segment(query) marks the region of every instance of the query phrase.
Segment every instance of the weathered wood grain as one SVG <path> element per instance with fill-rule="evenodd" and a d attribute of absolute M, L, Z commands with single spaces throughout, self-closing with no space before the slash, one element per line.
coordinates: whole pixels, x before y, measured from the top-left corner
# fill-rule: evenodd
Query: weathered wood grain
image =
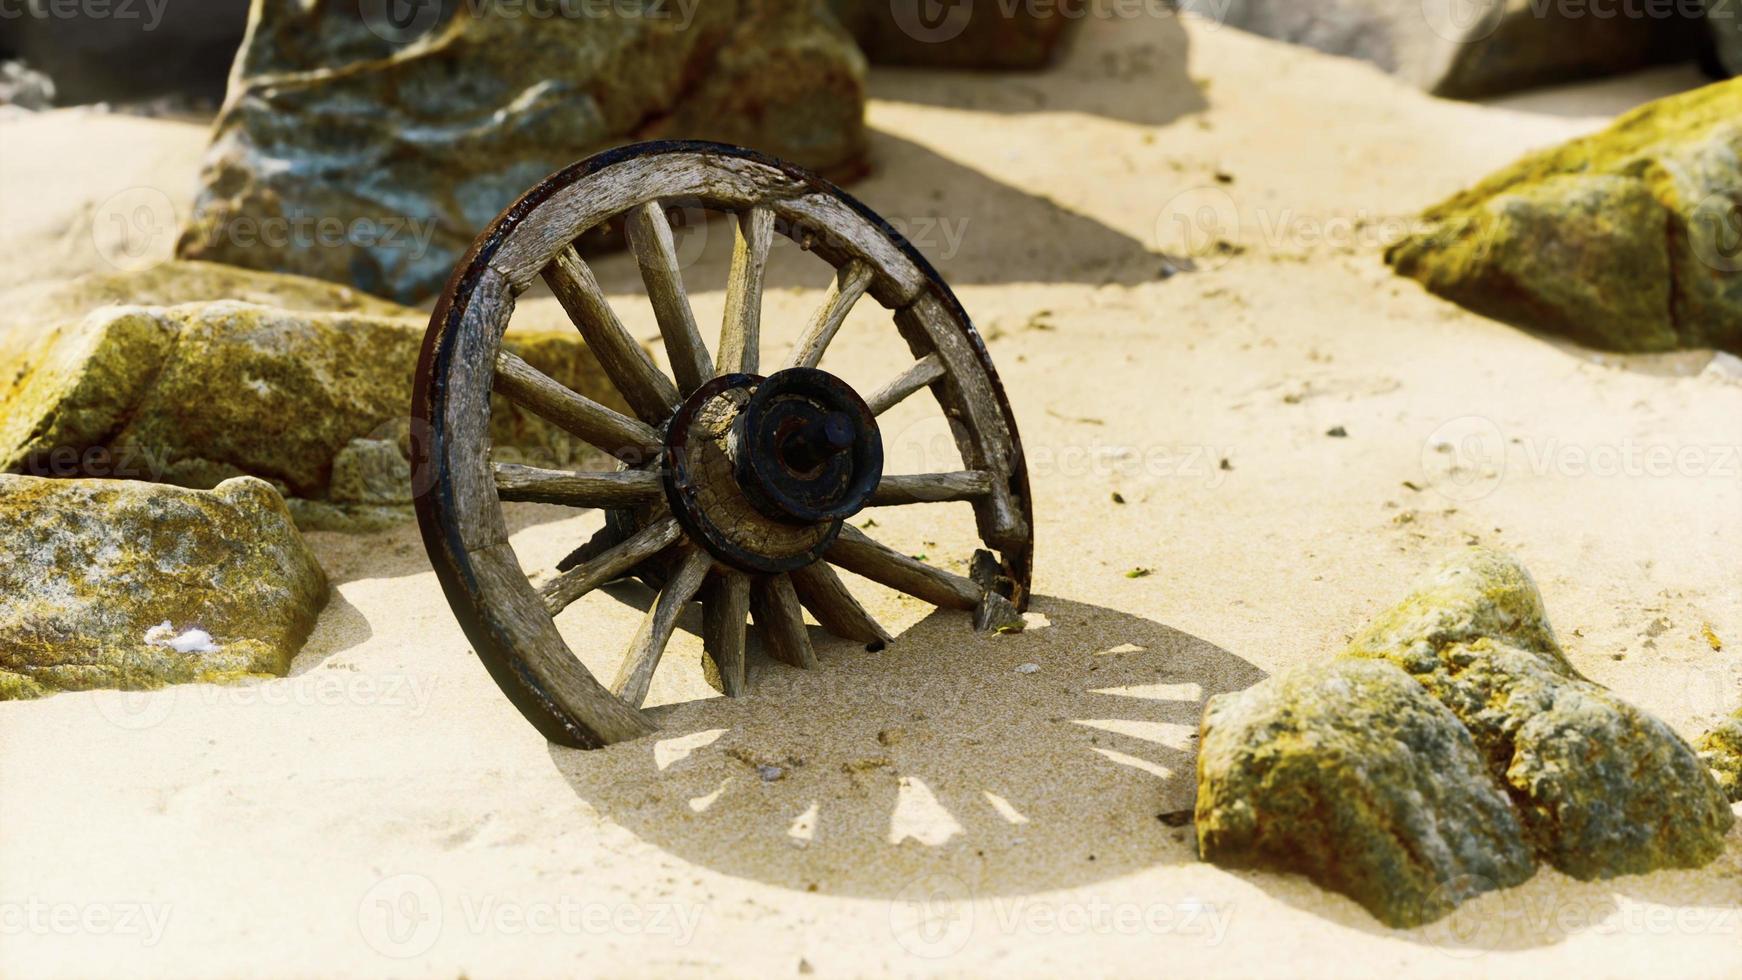
<path fill-rule="evenodd" d="M 569 389 L 511 353 L 502 351 L 497 354 L 494 388 L 504 396 L 588 443 L 634 466 L 647 462 L 662 453 L 663 439 L 651 426 L 626 416 Z"/>
<path fill-rule="evenodd" d="M 992 481 L 987 473 L 980 471 L 955 472 L 912 475 L 884 475 L 869 502 L 869 506 L 896 506 L 913 504 L 975 500 L 990 494 Z"/>
<path fill-rule="evenodd" d="M 822 358 L 827 348 L 858 301 L 870 286 L 874 273 L 870 266 L 860 260 L 854 260 L 838 271 L 823 305 L 815 314 L 791 354 L 787 367 L 815 368 Z"/>
<path fill-rule="evenodd" d="M 631 211 L 627 221 L 627 235 L 641 272 L 680 392 L 687 395 L 713 376 L 713 363 L 698 328 L 683 280 L 672 230 L 663 206 L 655 200 Z"/>
<path fill-rule="evenodd" d="M 743 572 L 727 571 L 714 577 L 703 592 L 703 639 L 708 681 L 728 697 L 739 697 L 746 691 L 746 631 L 751 602 L 751 579 Z"/>
<path fill-rule="evenodd" d="M 737 217 L 734 253 L 730 269 L 717 364 L 718 373 L 755 373 L 759 370 L 760 350 L 760 323 L 766 266 L 774 232 L 774 212 L 768 208 L 756 207 Z"/>
<path fill-rule="evenodd" d="M 477 601 L 490 611 L 490 625 L 499 638 L 499 647 L 513 652 L 514 665 L 491 664 L 492 673 L 502 683 L 514 686 L 541 706 L 542 713 L 555 717 L 581 720 L 586 728 L 570 726 L 570 734 L 579 744 L 609 744 L 649 734 L 658 727 L 635 707 L 625 704 L 602 687 L 571 653 L 552 620 L 529 586 L 512 549 L 506 541 L 473 552 L 468 556 L 478 591 Z"/>
<path fill-rule="evenodd" d="M 825 557 L 828 562 L 872 580 L 941 607 L 973 611 L 980 604 L 981 592 L 970 579 L 943 570 L 881 544 L 850 525 L 844 525 L 838 538 Z"/>
<path fill-rule="evenodd" d="M 921 389 L 943 379 L 945 371 L 942 361 L 936 354 L 928 354 L 866 399 L 873 416 L 881 415 Z"/>
<path fill-rule="evenodd" d="M 609 303 L 592 271 L 572 245 L 560 251 L 544 272 L 544 278 L 595 356 L 634 412 L 647 423 L 659 424 L 671 415 L 681 400 L 676 386 L 656 367 L 646 351 L 630 334 Z"/>
<path fill-rule="evenodd" d="M 549 615 L 554 616 L 588 593 L 631 572 L 635 567 L 659 554 L 679 541 L 682 535 L 681 529 L 675 519 L 667 518 L 652 524 L 598 555 L 570 568 L 538 589 L 538 596 Z"/>
<path fill-rule="evenodd" d="M 850 592 L 834 570 L 821 561 L 791 573 L 793 586 L 802 603 L 825 629 L 837 636 L 880 647 L 894 641 L 893 637 L 883 629 Z"/>
<path fill-rule="evenodd" d="M 506 502 L 541 502 L 583 508 L 628 508 L 663 497 L 663 484 L 657 472 L 638 470 L 615 472 L 580 473 L 512 464 L 495 464 L 495 480 L 499 498 Z"/>
<path fill-rule="evenodd" d="M 659 661 L 674 632 L 680 615 L 701 589 L 714 563 L 707 552 L 699 548 L 687 547 L 680 562 L 644 618 L 612 685 L 612 691 L 625 702 L 638 708 L 643 704 Z"/>
<path fill-rule="evenodd" d="M 751 611 L 765 648 L 771 657 L 796 668 L 807 669 L 815 667 L 818 661 L 805 623 L 803 610 L 791 579 L 786 575 L 760 577 L 755 581 L 750 599 Z"/>
<path fill-rule="evenodd" d="M 917 356 L 935 352 L 947 373 L 934 390 L 946 415 L 955 423 L 951 427 L 965 466 L 987 472 L 994 482 L 989 494 L 976 503 L 977 522 L 983 539 L 1004 551 L 1024 547 L 1029 533 L 1023 513 L 1010 492 L 1010 481 L 1017 452 L 998 397 L 969 337 L 937 298 L 928 293 L 895 315 L 895 323 Z"/>

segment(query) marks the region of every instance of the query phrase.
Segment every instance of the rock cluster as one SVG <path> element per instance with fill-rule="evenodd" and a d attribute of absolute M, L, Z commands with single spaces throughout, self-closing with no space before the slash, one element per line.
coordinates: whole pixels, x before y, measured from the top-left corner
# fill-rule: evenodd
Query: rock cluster
<path fill-rule="evenodd" d="M 970 0 L 938 5 L 934 13 L 928 0 L 893 2 L 886 0 L 829 0 L 829 7 L 853 35 L 870 61 L 880 64 L 1001 70 L 1042 68 L 1049 63 L 1068 34 L 1082 19 L 1088 4 L 1010 4 L 1004 0 Z"/>
<path fill-rule="evenodd" d="M 1408 599 L 1379 617 L 1332 664 L 1298 669 L 1210 702 L 1201 727 L 1196 818 L 1201 854 L 1220 864 L 1304 873 L 1328 888 L 1348 894 L 1388 925 L 1413 927 L 1444 916 L 1473 894 L 1522 882 L 1541 861 L 1581 880 L 1704 864 L 1719 855 L 1734 818 L 1718 785 L 1694 750 L 1667 726 L 1577 674 L 1559 650 L 1534 583 L 1515 559 L 1474 548 L 1433 572 Z"/>
<path fill-rule="evenodd" d="M 206 492 L 119 480 L 64 480 L 0 474 L 0 525 L 7 537 L 0 558 L 0 700 L 34 697 L 55 691 L 106 687 L 138 689 L 185 682 L 229 680 L 248 675 L 283 675 L 311 630 L 328 594 L 325 576 L 297 531 L 279 495 L 265 482 L 251 478 L 231 479 Z"/>
<path fill-rule="evenodd" d="M 1701 737 L 1696 744 L 1703 762 L 1711 769 L 1721 788 L 1732 802 L 1742 802 L 1742 711 L 1738 713 Z"/>
<path fill-rule="evenodd" d="M 1386 257 L 1399 273 L 1420 280 L 1429 290 L 1484 315 L 1563 335 L 1599 348 L 1640 353 L 1707 346 L 1742 353 L 1742 164 L 1742 78 L 1654 102 L 1628 114 L 1603 132 L 1531 155 L 1424 213 L 1425 228 L 1393 245 Z"/>

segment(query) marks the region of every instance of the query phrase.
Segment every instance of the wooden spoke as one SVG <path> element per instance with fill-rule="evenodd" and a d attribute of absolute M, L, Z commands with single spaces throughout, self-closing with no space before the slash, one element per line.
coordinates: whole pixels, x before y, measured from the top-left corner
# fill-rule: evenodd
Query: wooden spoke
<path fill-rule="evenodd" d="M 804 607 L 809 610 L 822 626 L 833 634 L 880 648 L 894 640 L 867 612 L 847 588 L 833 569 L 819 562 L 790 573 L 793 586 Z"/>
<path fill-rule="evenodd" d="M 655 556 L 677 542 L 681 536 L 681 529 L 674 519 L 667 518 L 643 529 L 624 541 L 570 568 L 538 589 L 538 594 L 546 609 L 553 617 L 589 592 L 628 573 L 639 564 Z"/>
<path fill-rule="evenodd" d="M 651 202 L 632 211 L 627 222 L 627 233 L 662 334 L 666 350 L 681 392 L 687 395 L 713 376 L 713 364 L 699 332 L 683 282 L 671 226 L 663 208 L 658 202 Z"/>
<path fill-rule="evenodd" d="M 728 697 L 736 697 L 745 692 L 746 672 L 745 644 L 747 623 L 751 602 L 751 583 L 749 575 L 731 570 L 719 576 L 708 586 L 704 599 L 704 620 L 703 635 L 706 667 L 710 682 Z"/>
<path fill-rule="evenodd" d="M 921 503 L 961 501 L 978 499 L 988 494 L 991 488 L 991 476 L 981 470 L 915 475 L 883 476 L 868 506 L 891 506 Z"/>
<path fill-rule="evenodd" d="M 584 508 L 627 508 L 661 498 L 664 484 L 657 472 L 639 470 L 605 473 L 579 473 L 510 464 L 496 464 L 494 468 L 498 497 L 504 501 L 551 503 Z"/>
<path fill-rule="evenodd" d="M 639 707 L 644 703 L 655 670 L 685 608 L 700 590 L 712 566 L 712 559 L 705 550 L 691 547 L 685 549 L 680 563 L 647 613 L 612 686 L 612 691 L 632 706 Z"/>
<path fill-rule="evenodd" d="M 938 606 L 973 611 L 979 604 L 982 592 L 971 580 L 935 567 L 917 559 L 900 553 L 870 538 L 850 525 L 843 525 L 839 537 L 825 556 L 829 562 L 872 580 Z"/>
<path fill-rule="evenodd" d="M 656 457 L 663 450 L 663 440 L 653 428 L 572 391 L 512 353 L 504 351 L 498 354 L 493 388 L 506 397 L 581 439 L 633 465 L 638 465 Z"/>
<path fill-rule="evenodd" d="M 544 272 L 545 280 L 583 336 L 587 344 L 637 415 L 647 422 L 657 424 L 670 416 L 681 400 L 676 387 L 655 365 L 645 350 L 632 337 L 613 311 L 591 270 L 573 246 L 560 250 Z"/>
<path fill-rule="evenodd" d="M 839 271 L 822 308 L 818 310 L 789 359 L 788 366 L 814 368 L 820 361 L 830 343 L 859 299 L 865 294 L 873 279 L 873 271 L 869 265 L 856 260 L 849 263 Z"/>
<path fill-rule="evenodd" d="M 879 416 L 917 391 L 942 379 L 945 372 L 941 359 L 934 353 L 919 360 L 902 374 L 884 386 L 866 400 L 873 414 Z"/>
<path fill-rule="evenodd" d="M 724 318 L 716 368 L 719 373 L 756 373 L 759 367 L 760 321 L 766 266 L 774 229 L 774 212 L 768 208 L 757 207 L 739 216 L 736 228 L 736 244 L 730 272 Z"/>
<path fill-rule="evenodd" d="M 791 579 L 784 574 L 757 579 L 750 597 L 751 610 L 768 652 L 776 660 L 801 669 L 810 669 L 818 663 L 804 620 L 803 610 Z"/>

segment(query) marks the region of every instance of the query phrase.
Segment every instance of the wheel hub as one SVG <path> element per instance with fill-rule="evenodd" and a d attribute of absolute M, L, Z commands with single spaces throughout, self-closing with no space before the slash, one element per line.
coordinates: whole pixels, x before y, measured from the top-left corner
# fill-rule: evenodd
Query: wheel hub
<path fill-rule="evenodd" d="M 719 377 L 698 388 L 677 411 L 667 431 L 666 493 L 673 513 L 690 534 L 723 562 L 751 572 L 772 573 L 791 571 L 817 561 L 833 542 L 842 521 L 866 506 L 882 477 L 881 436 L 871 411 L 848 385 L 824 371 L 794 367 L 765 378 L 741 373 Z"/>

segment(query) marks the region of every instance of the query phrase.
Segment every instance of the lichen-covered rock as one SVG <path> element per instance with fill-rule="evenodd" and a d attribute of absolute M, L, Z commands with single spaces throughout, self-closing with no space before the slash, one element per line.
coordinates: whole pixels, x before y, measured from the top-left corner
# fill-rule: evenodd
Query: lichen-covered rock
<path fill-rule="evenodd" d="M 1703 865 L 1721 854 L 1734 817 L 1707 764 L 1723 769 L 1731 746 L 1722 730 L 1707 738 L 1705 762 L 1668 726 L 1577 674 L 1560 651 L 1532 578 L 1514 558 L 1484 549 L 1468 549 L 1428 575 L 1412 595 L 1380 616 L 1329 666 L 1298 671 L 1210 702 L 1200 744 L 1198 821 L 1201 852 L 1217 863 L 1303 872 L 1325 887 L 1349 893 L 1389 924 L 1413 924 L 1437 918 L 1480 887 L 1503 887 L 1527 877 L 1531 856 L 1583 880 Z M 1503 817 L 1484 817 L 1498 837 L 1470 836 L 1475 800 L 1500 800 Z M 1500 841 L 1514 841 L 1527 857 L 1518 864 Z M 1448 858 L 1448 840 L 1466 845 Z"/>
<path fill-rule="evenodd" d="M 53 691 L 98 688 L 146 689 L 172 683 L 229 680 L 248 675 L 284 675 L 327 599 L 326 577 L 299 535 L 277 491 L 261 480 L 243 478 L 203 491 L 121 480 L 55 480 L 0 474 L 0 700 L 39 696 Z"/>
<path fill-rule="evenodd" d="M 1733 802 L 1742 802 L 1742 711 L 1734 715 L 1700 738 L 1696 744 L 1701 760 L 1710 770 L 1728 799 Z"/>
<path fill-rule="evenodd" d="M 1379 0 L 1183 0 L 1182 4 L 1229 25 L 1330 53 L 1364 59 L 1429 92 L 1454 98 L 1476 98 L 1553 83 L 1628 72 L 1660 62 L 1687 59 L 1698 42 L 1700 24 L 1674 10 L 1667 16 L 1597 16 L 1534 0 L 1425 0 L 1416 4 Z"/>
<path fill-rule="evenodd" d="M 169 482 L 203 489 L 244 473 L 267 479 L 296 499 L 331 503 L 323 509 L 291 504 L 292 512 L 328 515 L 354 506 L 368 508 L 369 526 L 379 526 L 382 505 L 409 516 L 409 408 L 413 377 L 426 323 L 421 314 L 372 300 L 358 301 L 359 312 L 311 312 L 222 300 L 163 306 L 104 306 L 58 325 L 10 331 L 0 338 L 0 426 L 0 470 L 44 476 L 106 476 Z M 531 364 L 574 389 L 621 410 L 625 406 L 576 332 L 511 333 L 505 344 Z M 503 460 L 565 466 L 590 453 L 583 443 L 500 398 L 493 405 L 492 436 Z M 353 440 L 389 440 L 365 460 L 358 457 Z M 107 297 L 106 291 L 74 283 L 73 297 Z M 73 305 L 45 299 L 38 308 L 67 312 Z M 398 464 L 386 458 L 386 448 L 402 456 Z M 174 300 L 188 293 L 164 286 Z"/>
<path fill-rule="evenodd" d="M 926 14 L 930 3 L 881 0 L 828 0 L 832 11 L 855 37 L 871 62 L 880 64 L 1000 70 L 1041 68 L 1048 64 L 1064 38 L 1083 17 L 1079 12 L 1074 17 L 1066 4 L 1011 4 L 1006 0 L 964 0 L 940 6 L 935 14 Z"/>
<path fill-rule="evenodd" d="M 1469 731 L 1495 778 L 1512 796 L 1532 845 L 1543 859 L 1565 873 L 1586 880 L 1672 868 L 1700 867 L 1721 854 L 1733 817 L 1726 800 L 1691 747 L 1663 723 L 1590 681 L 1568 676 L 1540 655 L 1485 638 L 1469 644 L 1455 643 L 1439 648 L 1434 667 L 1422 671 L 1420 658 L 1400 651 L 1390 660 L 1410 671 L 1432 696 L 1451 709 Z"/>
<path fill-rule="evenodd" d="M 1386 257 L 1399 273 L 1419 279 L 1429 290 L 1485 315 L 1561 334 L 1603 349 L 1643 352 L 1706 346 L 1742 353 L 1742 166 L 1742 78 L 1712 85 L 1640 107 L 1602 132 L 1528 157 L 1424 213 L 1425 228 L 1392 246 Z"/>
<path fill-rule="evenodd" d="M 257 0 L 206 164 L 202 191 L 178 245 L 178 254 L 347 282 L 379 295 L 411 300 L 437 292 L 479 230 L 532 185 L 567 164 L 615 143 L 653 137 L 709 138 L 748 145 L 817 169 L 835 172 L 856 167 L 865 149 L 863 56 L 818 0 L 709 0 L 705 3 L 649 5 L 640 15 L 604 8 L 569 16 L 535 16 L 521 3 L 424 4 L 401 26 L 350 0 Z"/>
<path fill-rule="evenodd" d="M 1388 664 L 1347 660 L 1272 677 L 1245 691 L 1213 698 L 1205 710 L 1200 739 L 1196 817 L 1200 854 L 1218 864 L 1302 873 L 1322 886 L 1349 895 L 1385 923 L 1405 928 L 1438 919 L 1476 892 L 1520 883 L 1532 875 L 1536 865 L 1513 808 L 1489 778 L 1481 757 L 1457 719 L 1404 672 Z"/>
<path fill-rule="evenodd" d="M 1718 854 L 1734 817 L 1691 747 L 1666 725 L 1577 674 L 1566 661 L 1554 639 L 1534 583 L 1516 559 L 1487 549 L 1471 548 L 1430 573 L 1408 598 L 1381 616 L 1351 644 L 1344 657 L 1389 660 L 1413 676 L 1468 729 L 1496 781 L 1513 798 L 1537 854 L 1567 874 L 1586 879 L 1705 864 Z"/>
<path fill-rule="evenodd" d="M 1437 651 L 1446 646 L 1491 638 L 1537 654 L 1559 672 L 1576 677 L 1556 639 L 1540 593 L 1528 570 L 1512 555 L 1486 548 L 1469 548 L 1443 562 L 1416 582 L 1409 597 L 1378 615 L 1349 645 L 1345 656 L 1390 658 L 1414 674 L 1430 671 L 1438 664 Z"/>

